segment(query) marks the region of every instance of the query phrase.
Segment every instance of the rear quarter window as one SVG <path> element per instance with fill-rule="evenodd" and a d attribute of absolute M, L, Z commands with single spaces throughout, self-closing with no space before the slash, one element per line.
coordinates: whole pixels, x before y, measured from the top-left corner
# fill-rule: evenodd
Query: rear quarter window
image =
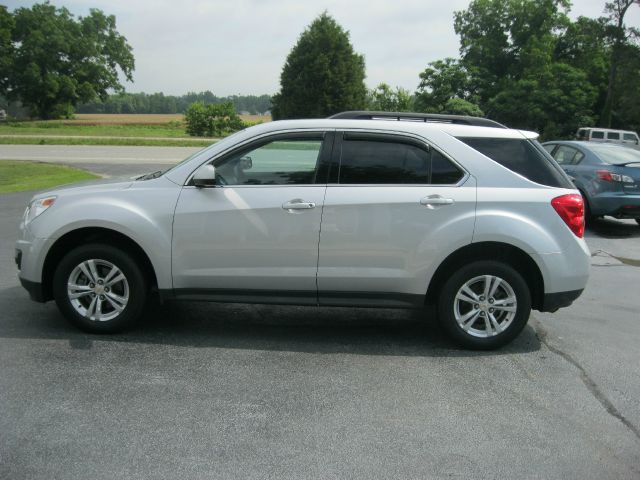
<path fill-rule="evenodd" d="M 551 187 L 564 188 L 574 188 L 573 185 L 553 159 L 549 155 L 537 142 L 523 139 L 458 137 L 459 140 L 501 165 L 533 182 Z"/>

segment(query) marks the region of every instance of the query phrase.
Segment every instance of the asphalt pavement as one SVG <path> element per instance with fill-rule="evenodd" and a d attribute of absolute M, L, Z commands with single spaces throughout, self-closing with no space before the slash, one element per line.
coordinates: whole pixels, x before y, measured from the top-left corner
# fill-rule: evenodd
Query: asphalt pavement
<path fill-rule="evenodd" d="M 494 352 L 468 352 L 450 345 L 427 311 L 260 306 L 236 304 L 174 303 L 150 307 L 140 328 L 123 335 L 99 336 L 84 334 L 67 325 L 53 304 L 33 304 L 18 283 L 12 257 L 19 219 L 31 193 L 0 195 L 0 479 L 239 478 L 248 479 L 355 478 L 640 479 L 640 298 L 640 228 L 633 222 L 608 219 L 596 223 L 586 234 L 593 256 L 592 276 L 584 295 L 571 307 L 550 315 L 534 312 L 528 326 L 510 347 Z M 112 165 L 103 173 L 126 176 L 149 165 Z"/>

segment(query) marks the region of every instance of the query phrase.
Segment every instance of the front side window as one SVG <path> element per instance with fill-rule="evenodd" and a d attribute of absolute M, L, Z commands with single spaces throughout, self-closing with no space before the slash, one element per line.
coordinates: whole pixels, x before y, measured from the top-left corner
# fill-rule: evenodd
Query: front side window
<path fill-rule="evenodd" d="M 311 138 L 280 139 L 272 141 L 255 148 L 243 150 L 223 159 L 216 166 L 216 177 L 221 185 L 275 185 L 298 184 L 313 184 L 323 142 L 321 138 Z"/>
<path fill-rule="evenodd" d="M 620 134 L 617 132 L 608 132 L 607 135 L 607 139 L 614 140 L 619 140 L 620 138 Z"/>
<path fill-rule="evenodd" d="M 635 134 L 631 133 L 626 133 L 624 134 L 623 135 L 623 139 L 626 141 L 636 142 L 638 139 L 638 138 Z"/>
<path fill-rule="evenodd" d="M 346 135 L 343 141 L 340 156 L 339 183 L 344 184 L 456 184 L 463 176 L 463 172 L 449 160 L 434 149 L 412 142 L 406 143 L 401 140 L 395 141 L 385 136 L 378 139 L 369 135 L 359 138 L 353 135 Z"/>

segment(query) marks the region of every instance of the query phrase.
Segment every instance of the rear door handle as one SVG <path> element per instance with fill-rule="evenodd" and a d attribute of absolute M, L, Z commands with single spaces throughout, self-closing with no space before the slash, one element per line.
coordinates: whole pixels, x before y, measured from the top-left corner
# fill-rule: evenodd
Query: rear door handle
<path fill-rule="evenodd" d="M 424 206 L 430 207 L 441 206 L 452 205 L 455 203 L 453 199 L 449 198 L 444 198 L 438 195 L 433 195 L 431 196 L 425 197 L 420 200 L 420 204 Z"/>
<path fill-rule="evenodd" d="M 312 202 L 305 201 L 301 199 L 294 199 L 287 202 L 283 203 L 282 208 L 286 210 L 302 210 L 311 209 L 315 208 L 316 204 Z"/>

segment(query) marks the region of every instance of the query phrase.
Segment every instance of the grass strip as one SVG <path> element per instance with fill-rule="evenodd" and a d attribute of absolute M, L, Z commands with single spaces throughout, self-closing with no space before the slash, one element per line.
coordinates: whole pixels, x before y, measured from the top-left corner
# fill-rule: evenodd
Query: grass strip
<path fill-rule="evenodd" d="M 76 182 L 100 178 L 100 177 L 86 171 L 62 165 L 58 165 L 36 162 L 20 161 L 0 160 L 0 193 L 6 193 L 33 190 L 39 190 Z"/>
<path fill-rule="evenodd" d="M 112 146 L 169 146 L 192 147 L 204 147 L 216 142 L 211 140 L 195 140 L 155 139 L 129 138 L 76 138 L 62 137 L 58 138 L 50 137 L 44 138 L 36 136 L 24 136 L 0 137 L 0 145 L 89 145 Z"/>

